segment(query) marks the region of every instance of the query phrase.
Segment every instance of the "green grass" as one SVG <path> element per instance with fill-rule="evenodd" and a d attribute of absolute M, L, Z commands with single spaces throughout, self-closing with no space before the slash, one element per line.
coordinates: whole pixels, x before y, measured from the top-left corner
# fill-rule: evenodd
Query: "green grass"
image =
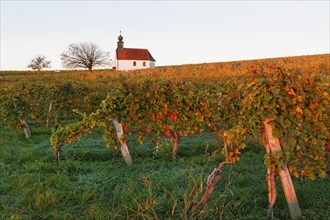
<path fill-rule="evenodd" d="M 53 150 L 49 144 L 50 131 L 45 128 L 33 127 L 31 140 L 25 140 L 23 135 L 19 132 L 14 132 L 0 127 L 0 219 L 193 219 L 265 219 L 268 205 L 267 188 L 264 183 L 266 170 L 263 164 L 263 156 L 260 146 L 254 141 L 248 141 L 249 151 L 244 152 L 241 161 L 234 165 L 228 165 L 223 168 L 224 175 L 205 207 L 196 213 L 192 213 L 191 209 L 199 200 L 203 194 L 207 176 L 224 158 L 215 152 L 217 148 L 211 137 L 201 136 L 182 139 L 177 160 L 172 161 L 170 157 L 164 156 L 153 157 L 154 146 L 149 142 L 139 146 L 134 140 L 128 142 L 133 158 L 134 165 L 130 167 L 125 166 L 120 153 L 106 148 L 99 131 L 95 131 L 93 135 L 85 138 L 80 142 L 63 148 L 61 163 L 56 163 Z M 330 195 L 329 178 L 312 181 L 308 180 L 294 180 L 296 191 L 303 214 L 302 219 L 330 219 L 329 201 Z M 277 181 L 278 196 L 275 208 L 275 219 L 290 219 L 289 213 L 279 181 Z"/>

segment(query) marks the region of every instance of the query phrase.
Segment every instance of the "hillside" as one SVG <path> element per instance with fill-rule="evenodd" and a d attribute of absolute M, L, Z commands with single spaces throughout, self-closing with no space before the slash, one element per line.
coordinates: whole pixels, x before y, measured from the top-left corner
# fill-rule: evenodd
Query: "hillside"
<path fill-rule="evenodd" d="M 39 74 L 33 71 L 1 71 L 0 76 L 0 201 L 0 219 L 216 219 L 264 219 L 274 214 L 275 219 L 329 219 L 330 213 L 328 206 L 329 200 L 330 128 L 329 111 L 330 93 L 329 86 L 330 54 L 229 62 L 168 66 L 124 72 L 111 70 L 79 71 L 43 71 Z M 227 164 L 220 168 L 222 162 Z"/>
<path fill-rule="evenodd" d="M 322 54 L 318 55 L 298 56 L 290 57 L 286 57 L 263 59 L 226 62 L 181 65 L 177 66 L 162 66 L 151 69 L 128 71 L 127 72 L 110 70 L 94 70 L 92 73 L 87 70 L 63 70 L 59 72 L 51 71 L 42 71 L 39 76 L 36 71 L 0 71 L 0 85 L 15 83 L 19 80 L 30 80 L 44 82 L 45 78 L 49 78 L 61 80 L 76 80 L 87 81 L 90 83 L 95 83 L 96 86 L 111 84 L 107 79 L 111 79 L 116 78 L 120 75 L 128 76 L 133 80 L 142 76 L 163 77 L 168 79 L 173 78 L 182 78 L 186 80 L 199 80 L 201 76 L 204 80 L 243 75 L 247 73 L 251 67 L 258 65 L 256 64 L 277 65 L 289 69 L 298 69 L 306 72 L 310 72 L 322 70 L 329 73 L 330 65 L 330 54 Z"/>

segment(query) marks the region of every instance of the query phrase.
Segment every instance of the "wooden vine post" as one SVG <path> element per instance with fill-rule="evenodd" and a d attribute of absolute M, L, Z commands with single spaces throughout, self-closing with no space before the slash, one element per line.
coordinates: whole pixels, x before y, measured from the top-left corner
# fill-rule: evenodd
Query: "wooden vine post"
<path fill-rule="evenodd" d="M 129 150 L 127 145 L 126 142 L 121 141 L 121 137 L 122 137 L 124 133 L 123 128 L 121 123 L 118 123 L 117 119 L 113 119 L 112 121 L 116 129 L 116 131 L 117 137 L 120 143 L 120 147 L 121 153 L 124 159 L 126 164 L 129 166 L 133 164 L 133 162 L 131 158 Z"/>
<path fill-rule="evenodd" d="M 25 118 L 21 118 L 19 119 L 22 129 L 23 127 L 23 131 L 26 139 L 29 139 L 31 136 L 31 131 L 26 119 Z M 17 106 L 15 102 L 15 100 L 13 97 L 13 104 L 15 109 L 17 109 Z M 21 111 L 18 112 L 22 113 Z"/>
<path fill-rule="evenodd" d="M 173 144 L 172 157 L 172 159 L 175 159 L 177 155 L 179 147 L 179 137 L 177 133 L 175 131 L 173 135 L 172 134 L 170 138 Z"/>
<path fill-rule="evenodd" d="M 49 121 L 52 109 L 52 102 L 50 102 L 48 111 L 48 115 L 46 121 L 46 127 L 49 127 Z"/>
<path fill-rule="evenodd" d="M 297 219 L 301 216 L 301 212 L 293 184 L 289 171 L 285 163 L 284 166 L 278 171 L 288 206 L 290 214 L 292 219 Z M 265 119 L 263 122 L 265 130 L 263 134 L 263 142 L 266 149 L 267 153 L 274 153 L 283 151 L 280 145 L 279 139 L 273 136 L 273 131 L 272 126 L 267 123 L 271 121 L 270 119 Z M 275 164 L 271 164 L 267 171 L 267 177 L 269 196 L 269 202 L 268 219 L 272 219 L 273 215 L 273 206 L 275 202 L 276 198 L 276 190 L 275 179 L 276 169 Z"/>
<path fill-rule="evenodd" d="M 31 131 L 29 126 L 26 120 L 27 119 L 20 119 L 21 126 L 23 127 L 23 131 L 26 139 L 29 139 L 31 136 Z"/>

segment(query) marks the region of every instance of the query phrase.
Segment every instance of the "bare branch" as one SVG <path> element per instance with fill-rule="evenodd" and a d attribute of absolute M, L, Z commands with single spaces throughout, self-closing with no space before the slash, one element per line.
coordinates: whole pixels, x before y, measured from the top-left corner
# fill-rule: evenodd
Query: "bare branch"
<path fill-rule="evenodd" d="M 39 71 L 45 68 L 50 68 L 50 65 L 51 61 L 47 61 L 45 56 L 39 55 L 37 56 L 33 59 L 32 59 L 30 63 L 27 67 L 33 69 L 33 70 L 37 70 Z"/>
<path fill-rule="evenodd" d="M 68 68 L 88 68 L 91 72 L 93 68 L 99 66 L 104 66 L 108 64 L 109 64 L 109 53 L 107 53 L 101 50 L 97 44 L 90 42 L 80 42 L 82 43 L 70 44 L 69 46 L 66 51 L 65 51 L 61 54 L 61 58 L 63 67 Z"/>

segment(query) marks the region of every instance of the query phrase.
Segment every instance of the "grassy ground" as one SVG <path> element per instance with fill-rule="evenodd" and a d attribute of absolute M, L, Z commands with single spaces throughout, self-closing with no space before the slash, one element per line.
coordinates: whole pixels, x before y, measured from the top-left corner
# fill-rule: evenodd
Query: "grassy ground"
<path fill-rule="evenodd" d="M 53 150 L 49 145 L 49 139 L 50 131 L 44 128 L 32 128 L 32 140 L 25 140 L 21 133 L 16 133 L 1 127 L 0 132 L 0 219 L 193 219 L 265 219 L 268 205 L 267 189 L 264 183 L 266 170 L 263 164 L 263 153 L 257 143 L 249 142 L 250 151 L 244 153 L 240 162 L 234 165 L 228 165 L 223 169 L 224 175 L 207 204 L 203 209 L 196 213 L 191 213 L 191 208 L 196 204 L 203 194 L 207 176 L 224 158 L 215 152 L 217 148 L 211 139 L 203 136 L 183 139 L 180 146 L 179 158 L 173 162 L 168 154 L 162 152 L 155 157 L 153 144 L 147 142 L 142 146 L 130 140 L 129 145 L 133 157 L 134 165 L 130 167 L 125 166 L 119 153 L 105 148 L 104 143 L 97 131 L 90 137 L 85 138 L 79 143 L 64 149 L 61 163 L 55 163 Z M 329 178 L 313 181 L 296 179 L 294 183 L 303 215 L 302 219 L 330 219 L 330 195 Z M 278 180 L 278 197 L 275 207 L 275 219 L 286 219 L 290 218 L 281 186 Z"/>

